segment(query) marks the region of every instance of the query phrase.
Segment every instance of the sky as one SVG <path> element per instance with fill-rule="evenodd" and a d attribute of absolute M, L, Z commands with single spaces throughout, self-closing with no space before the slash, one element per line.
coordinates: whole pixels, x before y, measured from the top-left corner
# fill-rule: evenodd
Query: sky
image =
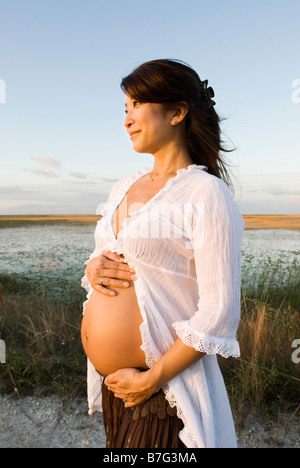
<path fill-rule="evenodd" d="M 234 198 L 242 214 L 299 214 L 300 198 L 300 74 L 299 55 L 300 33 L 300 0 L 153 0 L 149 1 L 133 0 L 0 0 L 0 215 L 13 214 L 96 214 L 98 204 L 105 202 L 112 186 L 116 181 L 146 167 L 153 168 L 153 155 L 135 153 L 123 124 L 125 96 L 120 88 L 120 80 L 144 61 L 160 58 L 173 58 L 182 60 L 194 68 L 202 79 L 207 79 L 215 92 L 216 110 L 223 119 L 222 128 L 225 145 L 237 149 L 228 155 L 235 188 Z"/>

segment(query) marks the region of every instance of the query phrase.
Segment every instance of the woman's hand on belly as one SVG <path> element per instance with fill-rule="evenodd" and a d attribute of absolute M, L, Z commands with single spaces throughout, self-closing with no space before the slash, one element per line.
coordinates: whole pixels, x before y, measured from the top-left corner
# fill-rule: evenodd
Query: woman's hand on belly
<path fill-rule="evenodd" d="M 122 256 L 109 250 L 93 259 L 86 265 L 85 273 L 93 289 L 105 295 L 116 295 L 115 291 L 112 290 L 107 286 L 119 288 L 128 288 L 131 282 L 136 279 L 135 274 L 135 270 L 126 263 L 125 264 Z M 102 286 L 100 283 L 103 277 Z"/>
<path fill-rule="evenodd" d="M 125 405 L 127 408 L 135 406 L 149 399 L 153 394 L 159 390 L 159 389 L 153 387 L 149 387 L 146 383 L 145 377 L 148 371 L 141 372 L 140 370 L 133 368 L 123 368 L 105 377 L 104 384 L 114 393 L 115 397 L 126 400 Z"/>

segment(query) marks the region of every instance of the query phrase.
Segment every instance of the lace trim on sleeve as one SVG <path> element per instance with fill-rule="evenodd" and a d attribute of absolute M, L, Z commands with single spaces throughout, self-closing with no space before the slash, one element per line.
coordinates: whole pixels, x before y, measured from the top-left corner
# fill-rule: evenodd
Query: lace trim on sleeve
<path fill-rule="evenodd" d="M 198 351 L 208 354 L 218 354 L 225 358 L 232 357 L 236 357 L 236 358 L 240 356 L 240 351 L 239 344 L 235 338 L 227 338 L 208 335 L 203 334 L 191 328 L 188 321 L 182 321 L 171 324 L 175 330 L 177 335 L 186 345 L 194 348 Z"/>

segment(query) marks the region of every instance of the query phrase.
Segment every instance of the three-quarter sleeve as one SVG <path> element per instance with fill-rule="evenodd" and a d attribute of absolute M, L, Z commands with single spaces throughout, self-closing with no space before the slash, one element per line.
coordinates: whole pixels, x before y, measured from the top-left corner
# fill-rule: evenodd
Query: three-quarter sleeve
<path fill-rule="evenodd" d="M 199 292 L 197 309 L 190 320 L 178 321 L 172 324 L 177 334 L 185 344 L 207 354 L 219 354 L 225 357 L 240 355 L 239 345 L 236 339 L 236 333 L 240 317 L 241 261 L 241 244 L 244 222 L 232 198 L 231 193 L 226 184 L 219 179 L 213 178 L 200 185 L 193 193 L 192 199 L 193 213 L 191 224 L 191 245 L 194 252 L 193 261 L 193 269 Z"/>

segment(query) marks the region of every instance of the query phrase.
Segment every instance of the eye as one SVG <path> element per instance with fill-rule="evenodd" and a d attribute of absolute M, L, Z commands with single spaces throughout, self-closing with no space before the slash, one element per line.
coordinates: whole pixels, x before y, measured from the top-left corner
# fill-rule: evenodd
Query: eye
<path fill-rule="evenodd" d="M 132 102 L 132 107 L 135 108 L 138 106 L 139 102 L 135 100 L 133 101 Z M 125 108 L 125 114 L 129 113 L 128 112 L 127 108 Z"/>

